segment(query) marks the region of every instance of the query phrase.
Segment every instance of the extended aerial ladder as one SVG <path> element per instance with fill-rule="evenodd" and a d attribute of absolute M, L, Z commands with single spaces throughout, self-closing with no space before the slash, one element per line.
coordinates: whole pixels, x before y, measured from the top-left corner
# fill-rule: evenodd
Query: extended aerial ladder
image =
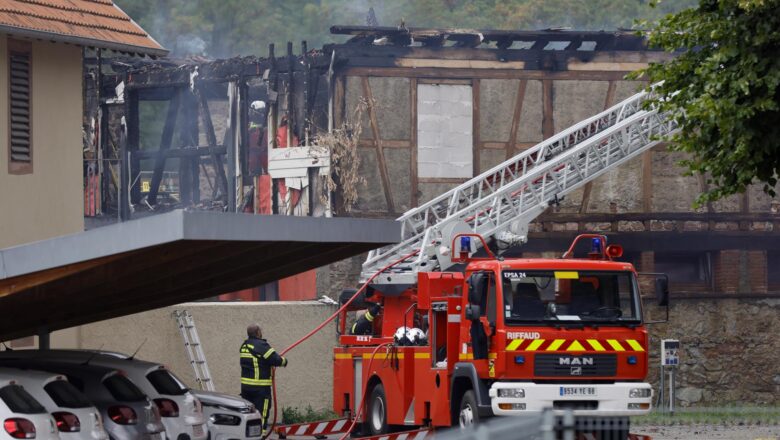
<path fill-rule="evenodd" d="M 373 281 L 374 285 L 382 285 L 384 293 L 399 292 L 415 284 L 419 271 L 443 271 L 452 266 L 451 255 L 455 250 L 450 248 L 453 237 L 465 233 L 480 234 L 486 241 L 495 240 L 501 246 L 521 244 L 527 240 L 528 225 L 551 205 L 586 183 L 648 150 L 678 129 L 677 123 L 650 103 L 653 89 L 636 94 L 606 110 L 569 128 L 418 207 L 410 210 L 396 220 L 402 223 L 401 243 L 372 251 L 363 265 L 361 279 L 365 280 L 388 264 L 410 254 L 415 255 L 395 266 Z"/>

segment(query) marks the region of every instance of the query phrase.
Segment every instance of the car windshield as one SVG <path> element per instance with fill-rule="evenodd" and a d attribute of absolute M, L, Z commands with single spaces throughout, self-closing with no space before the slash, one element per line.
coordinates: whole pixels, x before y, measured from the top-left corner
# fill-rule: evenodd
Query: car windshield
<path fill-rule="evenodd" d="M 13 413 L 30 414 L 46 413 L 46 411 L 42 405 L 22 387 L 18 385 L 12 384 L 0 388 L 0 398 L 8 407 Z"/>
<path fill-rule="evenodd" d="M 72 384 L 65 380 L 54 380 L 43 387 L 46 392 L 59 407 L 70 408 L 84 408 L 92 406 L 92 405 L 88 398 Z"/>
<path fill-rule="evenodd" d="M 146 395 L 133 383 L 126 377 L 120 374 L 113 374 L 104 380 L 103 383 L 116 401 L 134 402 L 135 401 L 142 401 L 146 399 Z"/>
<path fill-rule="evenodd" d="M 184 384 L 169 371 L 165 369 L 159 369 L 147 374 L 147 378 L 151 383 L 157 392 L 162 395 L 182 395 L 188 392 L 189 390 Z"/>
<path fill-rule="evenodd" d="M 506 321 L 579 321 L 614 322 L 639 321 L 640 317 L 637 294 L 633 274 L 628 272 L 582 271 L 540 271 L 504 270 L 502 278 L 502 289 L 504 300 Z"/>

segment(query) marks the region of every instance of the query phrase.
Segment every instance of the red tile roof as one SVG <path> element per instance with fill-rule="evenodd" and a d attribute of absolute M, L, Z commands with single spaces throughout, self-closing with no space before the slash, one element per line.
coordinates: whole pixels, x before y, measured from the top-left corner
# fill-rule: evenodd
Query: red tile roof
<path fill-rule="evenodd" d="M 0 31 L 8 33 L 85 45 L 153 55 L 164 55 L 168 52 L 126 14 L 110 0 L 0 0 Z"/>

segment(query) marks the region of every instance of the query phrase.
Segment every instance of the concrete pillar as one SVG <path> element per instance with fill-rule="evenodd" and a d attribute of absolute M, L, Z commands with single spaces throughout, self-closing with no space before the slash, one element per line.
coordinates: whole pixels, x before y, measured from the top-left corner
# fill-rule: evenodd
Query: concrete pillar
<path fill-rule="evenodd" d="M 38 348 L 42 350 L 48 350 L 51 348 L 50 337 L 50 333 L 47 327 L 40 327 L 38 334 Z"/>

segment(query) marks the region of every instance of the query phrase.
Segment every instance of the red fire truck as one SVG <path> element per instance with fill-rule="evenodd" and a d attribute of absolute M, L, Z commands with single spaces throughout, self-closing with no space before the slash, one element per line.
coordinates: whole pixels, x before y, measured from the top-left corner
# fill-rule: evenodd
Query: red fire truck
<path fill-rule="evenodd" d="M 334 350 L 334 410 L 362 422 L 363 431 L 376 435 L 398 427 L 469 425 L 491 416 L 532 414 L 546 408 L 626 422 L 629 416 L 648 413 L 651 407 L 652 388 L 645 380 L 648 370 L 648 344 L 636 271 L 631 264 L 618 261 L 623 248 L 608 244 L 605 235 L 580 235 L 562 258 L 501 258 L 502 253 L 526 242 L 529 222 L 586 183 L 648 150 L 678 128 L 672 119 L 645 104 L 649 93 L 642 92 L 572 127 L 403 215 L 401 243 L 371 252 L 363 267 L 362 279 L 369 284 L 365 296 L 353 303 L 353 309 L 380 303 L 383 312 L 372 321 L 373 333 L 360 335 L 346 335 L 346 311 L 342 313 L 340 344 Z M 661 304 L 668 304 L 668 280 L 660 275 L 654 284 Z"/>
<path fill-rule="evenodd" d="M 627 416 L 649 413 L 652 395 L 651 385 L 644 382 L 648 369 L 648 346 L 636 273 L 632 265 L 614 260 L 622 255 L 621 247 L 607 244 L 606 236 L 580 235 L 564 259 L 500 259 L 491 254 L 477 258 L 467 256 L 455 260 L 466 265 L 462 272 L 419 272 L 416 286 L 395 294 L 374 290 L 362 303 L 380 303 L 384 310 L 374 321 L 373 335 L 342 335 L 334 354 L 334 411 L 353 415 L 366 392 L 363 429 L 373 435 L 387 432 L 390 427 L 471 425 L 488 416 L 533 414 L 546 408 L 574 410 L 577 415 L 617 418 L 628 429 Z M 428 335 L 418 341 L 401 341 L 393 336 L 403 327 L 421 327 Z M 571 258 L 575 244 L 589 238 L 591 247 L 586 259 Z M 470 240 L 482 240 L 479 236 L 459 235 L 460 249 L 471 247 Z M 661 301 L 666 301 L 665 282 L 659 282 Z"/>

